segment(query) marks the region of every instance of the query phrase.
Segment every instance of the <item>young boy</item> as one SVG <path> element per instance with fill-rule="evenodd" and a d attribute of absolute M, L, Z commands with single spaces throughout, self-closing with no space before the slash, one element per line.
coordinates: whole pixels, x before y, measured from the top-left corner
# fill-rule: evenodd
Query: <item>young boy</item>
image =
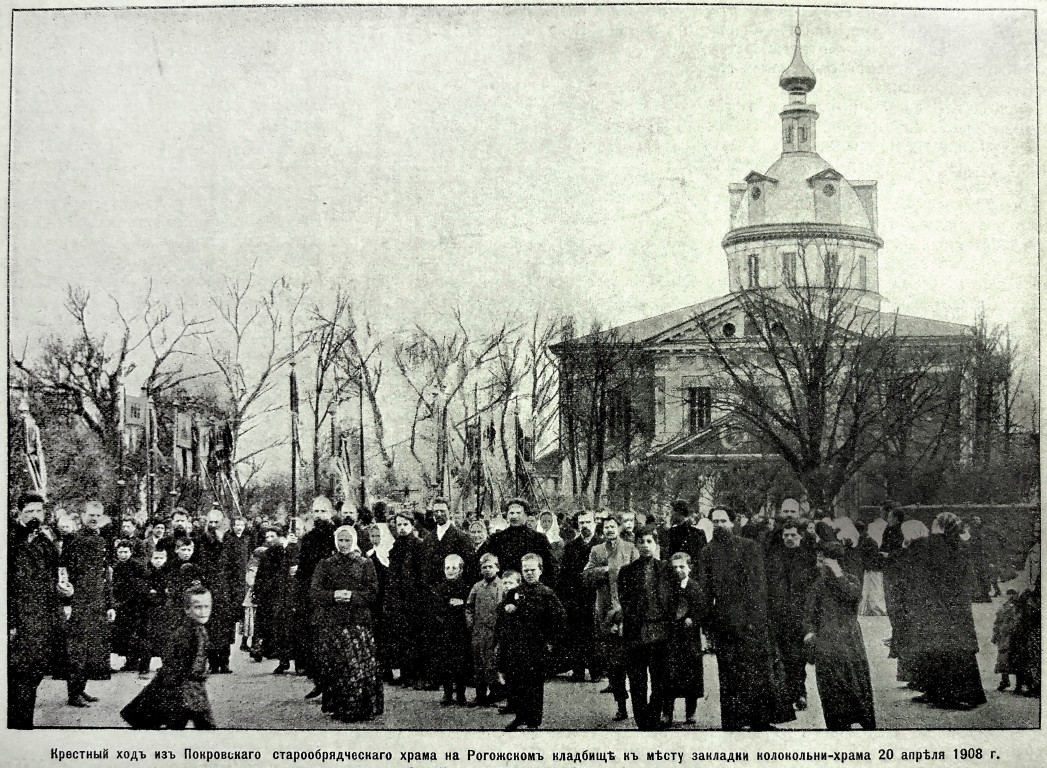
<path fill-rule="evenodd" d="M 566 615 L 560 602 L 551 589 L 540 582 L 542 563 L 540 555 L 529 553 L 521 558 L 522 584 L 507 591 L 500 609 L 496 633 L 509 697 L 509 706 L 515 718 L 504 729 L 512 732 L 522 725 L 534 730 L 540 726 L 543 718 L 547 647 L 561 632 L 566 620 Z"/>
<path fill-rule="evenodd" d="M 132 542 L 125 540 L 116 540 L 114 547 L 117 562 L 113 565 L 112 576 L 113 606 L 116 612 L 113 628 L 113 652 L 125 658 L 125 663 L 119 671 L 135 671 L 145 651 L 144 627 L 147 590 L 145 569 L 137 559 L 132 559 L 134 548 Z"/>
<path fill-rule="evenodd" d="M 470 638 L 465 605 L 469 592 L 469 587 L 462 578 L 463 558 L 455 553 L 445 557 L 444 566 L 445 581 L 434 589 L 440 606 L 436 636 L 435 669 L 443 688 L 444 695 L 441 704 L 446 707 L 455 703 L 465 705 L 465 685 L 470 669 Z"/>
<path fill-rule="evenodd" d="M 163 659 L 163 665 L 154 679 L 119 713 L 134 729 L 183 729 L 191 720 L 196 729 L 214 729 L 215 725 L 206 689 L 208 637 L 205 626 L 211 616 L 212 598 L 206 587 L 196 585 L 183 592 L 185 618 L 172 635 Z"/>
<path fill-rule="evenodd" d="M 476 697 L 468 706 L 485 706 L 500 699 L 500 691 L 497 660 L 495 649 L 496 644 L 495 633 L 499 607 L 504 596 L 503 587 L 498 578 L 499 560 L 493 553 L 486 553 L 479 559 L 481 579 L 474 584 L 469 593 L 466 603 L 466 621 L 472 632 L 471 642 L 476 690 Z"/>
<path fill-rule="evenodd" d="M 1010 675 L 1012 671 L 1009 656 L 1012 633 L 1017 619 L 1017 603 L 1018 591 L 1010 588 L 1007 592 L 1007 601 L 1001 606 L 996 615 L 994 622 L 991 640 L 997 647 L 998 652 L 995 670 L 1001 677 L 997 690 L 1002 692 L 1010 687 Z"/>
<path fill-rule="evenodd" d="M 175 623 L 170 604 L 171 578 L 172 573 L 168 563 L 168 544 L 165 540 L 155 548 L 151 555 L 145 578 L 144 617 L 142 653 L 139 659 L 139 678 L 148 679 L 151 661 L 154 656 L 161 656 L 164 644 Z"/>

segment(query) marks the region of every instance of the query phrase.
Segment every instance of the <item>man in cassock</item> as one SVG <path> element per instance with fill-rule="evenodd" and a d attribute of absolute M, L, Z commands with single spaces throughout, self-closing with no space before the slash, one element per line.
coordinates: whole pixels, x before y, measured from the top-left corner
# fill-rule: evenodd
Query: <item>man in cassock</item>
<path fill-rule="evenodd" d="M 769 544 L 766 554 L 766 575 L 768 599 L 768 615 L 772 636 L 777 645 L 784 666 L 790 703 L 799 711 L 807 709 L 806 672 L 806 656 L 804 648 L 804 613 L 809 591 L 817 576 L 815 551 L 803 535 L 801 524 L 795 520 L 787 520 L 779 525 L 779 531 L 773 543 Z"/>
<path fill-rule="evenodd" d="M 33 492 L 21 494 L 17 519 L 9 524 L 8 539 L 8 629 L 9 633 L 7 679 L 8 699 L 8 727 L 12 729 L 31 729 L 38 686 L 52 663 L 50 656 L 57 630 L 59 596 L 68 597 L 72 596 L 72 586 L 66 581 L 59 582 L 58 575 L 59 556 L 53 542 L 42 530 L 44 518 L 44 500 L 42 495 Z"/>
<path fill-rule="evenodd" d="M 669 720 L 661 718 L 667 702 L 667 670 L 668 642 L 676 612 L 677 581 L 670 565 L 654 557 L 657 547 L 657 533 L 652 529 L 643 529 L 635 534 L 635 543 L 640 557 L 620 569 L 617 579 L 622 618 L 622 634 L 627 656 L 627 668 L 634 718 L 640 731 L 669 726 Z M 648 674 L 650 678 L 650 696 L 648 700 Z"/>
<path fill-rule="evenodd" d="M 424 672 L 422 668 L 426 610 L 430 603 L 432 593 L 426 581 L 426 557 L 425 546 L 415 531 L 415 516 L 409 509 L 398 509 L 392 519 L 396 538 L 389 552 L 389 563 L 382 612 L 383 626 L 384 658 L 389 670 L 400 669 L 400 676 L 395 682 L 404 686 L 424 687 L 419 677 Z"/>
<path fill-rule="evenodd" d="M 73 591 L 69 621 L 69 672 L 67 682 L 68 703 L 73 706 L 84 707 L 98 699 L 86 692 L 87 680 L 110 680 L 110 624 L 115 618 L 107 557 L 108 545 L 98 533 L 104 511 L 100 501 L 88 501 L 82 516 L 83 529 L 72 536 L 64 548 L 62 558 Z"/>
<path fill-rule="evenodd" d="M 565 640 L 568 664 L 572 670 L 571 681 L 583 682 L 585 678 L 585 669 L 589 670 L 590 680 L 595 681 L 602 677 L 602 668 L 596 658 L 594 615 L 594 592 L 583 583 L 583 572 L 589 560 L 591 549 L 604 541 L 595 531 L 595 517 L 591 511 L 579 511 L 575 517 L 575 524 L 579 535 L 566 544 L 560 570 L 557 590 L 559 598 L 566 611 L 568 624 Z"/>
<path fill-rule="evenodd" d="M 565 615 L 562 605 L 551 589 L 540 582 L 543 561 L 535 553 L 526 553 L 522 559 L 522 583 L 505 594 L 496 629 L 501 665 L 506 674 L 508 700 L 515 717 L 506 727 L 507 732 L 524 726 L 534 730 L 541 725 L 543 717 L 547 654 L 551 644 L 561 634 L 565 620 Z"/>
<path fill-rule="evenodd" d="M 515 498 L 505 502 L 505 512 L 509 526 L 504 530 L 493 533 L 485 544 L 485 550 L 497 556 L 502 570 L 514 570 L 522 572 L 521 558 L 526 554 L 533 553 L 541 557 L 544 565 L 543 578 L 547 583 L 555 583 L 548 538 L 527 526 L 531 511 L 530 504 L 525 499 Z"/>
<path fill-rule="evenodd" d="M 731 732 L 747 727 L 753 730 L 773 730 L 772 723 L 796 719 L 792 707 L 780 700 L 788 696 L 775 688 L 773 672 L 774 653 L 767 622 L 767 597 L 762 553 L 757 542 L 733 535 L 733 517 L 726 509 L 715 509 L 711 514 L 714 531 L 713 541 L 700 553 L 697 575 L 704 598 L 703 625 L 708 627 L 715 642 L 720 689 L 721 727 Z"/>
<path fill-rule="evenodd" d="M 212 609 L 208 625 L 208 657 L 209 669 L 212 674 L 227 674 L 231 672 L 229 665 L 231 646 L 235 638 L 236 615 L 228 580 L 229 572 L 227 552 L 222 540 L 223 530 L 227 523 L 224 513 L 216 508 L 207 513 L 205 531 L 197 542 L 195 550 L 196 562 L 200 569 L 202 583 L 210 591 L 212 598 Z"/>
<path fill-rule="evenodd" d="M 316 653 L 319 644 L 318 617 L 314 615 L 314 607 L 311 600 L 311 585 L 313 576 L 318 564 L 335 553 L 334 540 L 335 526 L 331 519 L 335 508 L 326 496 L 317 496 L 311 506 L 313 526 L 301 539 L 296 576 L 297 596 L 295 606 L 297 631 L 295 635 L 295 648 L 296 670 L 302 671 L 315 681 L 318 664 Z M 370 539 L 365 529 L 365 537 L 357 539 L 363 549 L 368 547 Z M 314 698 L 322 692 L 318 684 L 307 694 L 307 698 Z"/>

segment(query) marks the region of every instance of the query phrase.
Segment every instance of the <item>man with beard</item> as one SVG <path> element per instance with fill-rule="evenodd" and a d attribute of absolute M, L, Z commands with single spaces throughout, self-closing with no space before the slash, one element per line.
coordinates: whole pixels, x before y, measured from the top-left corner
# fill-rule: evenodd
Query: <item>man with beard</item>
<path fill-rule="evenodd" d="M 58 552 L 50 539 L 41 529 L 44 518 L 44 499 L 39 493 L 23 493 L 18 502 L 18 517 L 9 527 L 8 544 L 8 627 L 9 634 L 7 687 L 8 691 L 8 727 L 14 729 L 31 729 L 38 686 L 49 669 L 59 608 L 59 597 L 72 597 L 73 589 L 67 580 L 59 581 Z"/>
<path fill-rule="evenodd" d="M 169 532 L 172 539 L 176 539 L 180 537 L 189 538 L 193 540 L 195 549 L 196 538 L 188 511 L 178 506 L 172 513 Z"/>
<path fill-rule="evenodd" d="M 503 571 L 510 570 L 522 572 L 522 558 L 525 554 L 532 553 L 540 557 L 544 566 L 544 571 L 540 569 L 544 581 L 555 583 L 548 539 L 540 533 L 528 527 L 527 522 L 531 512 L 529 503 L 523 498 L 514 498 L 505 503 L 505 512 L 509 525 L 506 529 L 492 534 L 486 544 L 485 549 L 497 557 Z"/>
<path fill-rule="evenodd" d="M 265 532 L 264 545 L 267 549 L 260 559 L 254 587 L 255 600 L 257 607 L 256 633 L 261 640 L 261 650 L 252 656 L 258 661 L 263 657 L 279 659 L 279 663 L 273 674 L 283 674 L 289 669 L 293 650 L 294 600 L 297 585 L 292 576 L 292 568 L 296 565 L 297 551 L 297 537 L 293 534 L 285 536 L 281 530 L 271 526 Z"/>
<path fill-rule="evenodd" d="M 438 496 L 432 501 L 431 510 L 435 527 L 425 540 L 427 548 L 426 581 L 432 587 L 439 585 L 444 579 L 444 563 L 448 555 L 455 554 L 462 558 L 463 562 L 469 562 L 473 553 L 473 547 L 469 535 L 456 526 L 450 519 L 448 499 Z M 465 574 L 470 585 L 475 581 L 473 573 Z"/>
<path fill-rule="evenodd" d="M 222 540 L 226 519 L 221 509 L 213 509 L 206 515 L 206 526 L 195 547 L 195 561 L 200 568 L 201 582 L 212 594 L 212 610 L 208 626 L 208 661 L 211 674 L 227 674 L 231 672 L 229 665 L 230 649 L 235 637 L 235 616 L 228 583 L 227 553 Z"/>
<path fill-rule="evenodd" d="M 747 727 L 753 730 L 773 730 L 773 723 L 796 719 L 790 706 L 787 713 L 778 704 L 772 676 L 772 647 L 767 624 L 767 598 L 762 554 L 756 542 L 733 534 L 733 517 L 726 509 L 716 509 L 710 514 L 714 529 L 713 541 L 700 553 L 697 576 L 705 599 L 703 626 L 708 627 L 716 646 L 721 708 L 721 726 L 723 730 L 734 731 Z"/>
<path fill-rule="evenodd" d="M 234 628 L 234 640 L 235 638 L 235 624 L 240 623 L 242 631 L 244 627 L 244 603 L 247 589 L 246 574 L 254 543 L 246 530 L 248 521 L 240 515 L 232 520 L 230 531 L 223 538 L 223 545 L 225 552 L 226 580 L 228 585 L 230 610 Z M 246 632 L 241 631 L 240 651 L 249 651 Z"/>
<path fill-rule="evenodd" d="M 334 538 L 335 526 L 332 521 L 333 506 L 327 497 L 317 496 L 311 506 L 313 528 L 304 534 L 301 541 L 296 576 L 297 583 L 296 622 L 298 629 L 295 638 L 295 649 L 296 669 L 306 674 L 315 681 L 317 669 L 315 652 L 318 645 L 317 628 L 313 618 L 313 607 L 311 599 L 311 587 L 313 575 L 319 563 L 334 554 Z M 323 692 L 317 685 L 305 697 L 315 698 Z M 369 539 L 365 537 L 358 539 L 365 547 Z"/>
<path fill-rule="evenodd" d="M 772 636 L 777 645 L 784 666 L 789 700 L 799 712 L 807 708 L 806 663 L 804 645 L 804 614 L 809 591 L 817 576 L 816 555 L 803 536 L 800 523 L 787 518 L 779 527 L 779 535 L 767 548 L 766 574 L 768 598 L 768 616 Z"/>
<path fill-rule="evenodd" d="M 669 564 L 654 558 L 657 547 L 657 534 L 652 530 L 641 530 L 635 537 L 639 558 L 621 568 L 617 578 L 622 617 L 623 638 L 626 648 L 629 685 L 632 701 L 634 719 L 639 730 L 650 730 L 668 725 L 668 721 L 659 718 L 667 708 L 666 667 L 669 637 L 676 611 L 677 580 Z M 650 676 L 650 697 L 648 700 L 648 676 Z"/>
<path fill-rule="evenodd" d="M 389 669 L 400 669 L 400 675 L 396 683 L 405 686 L 423 687 L 419 676 L 424 671 L 421 667 L 421 646 L 425 624 L 425 610 L 431 594 L 425 575 L 425 547 L 415 531 L 415 516 L 409 509 L 398 509 L 393 517 L 396 539 L 389 553 L 388 573 L 382 611 L 386 659 Z"/>
<path fill-rule="evenodd" d="M 664 540 L 660 542 L 663 554 L 667 557 L 680 552 L 688 554 L 693 562 L 697 562 L 700 552 L 707 543 L 705 536 L 700 530 L 691 525 L 691 514 L 687 502 L 682 499 L 676 499 L 671 506 L 671 526 L 665 531 Z"/>
<path fill-rule="evenodd" d="M 63 551 L 62 561 L 73 589 L 69 627 L 69 672 L 67 682 L 68 703 L 72 706 L 83 707 L 99 699 L 86 693 L 87 680 L 108 680 L 110 676 L 110 638 L 109 625 L 115 618 L 107 558 L 107 547 L 99 532 L 104 509 L 99 501 L 88 501 L 85 506 L 82 531 L 73 535 Z"/>
<path fill-rule="evenodd" d="M 558 583 L 558 594 L 567 616 L 567 631 L 565 638 L 568 665 L 572 670 L 571 681 L 584 682 L 585 670 L 589 669 L 591 681 L 596 681 L 602 677 L 602 672 L 596 660 L 594 626 L 594 592 L 584 584 L 582 575 L 593 547 L 603 542 L 603 537 L 595 534 L 595 517 L 591 511 L 579 511 L 574 518 L 579 535 L 565 545 Z"/>

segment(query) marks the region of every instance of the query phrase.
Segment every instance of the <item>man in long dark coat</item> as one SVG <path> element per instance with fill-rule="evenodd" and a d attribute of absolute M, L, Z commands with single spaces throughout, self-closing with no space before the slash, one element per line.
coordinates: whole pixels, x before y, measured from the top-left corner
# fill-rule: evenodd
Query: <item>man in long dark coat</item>
<path fill-rule="evenodd" d="M 671 526 L 666 529 L 660 543 L 662 559 L 667 562 L 671 556 L 679 552 L 687 553 L 693 562 L 697 562 L 700 553 L 707 543 L 704 533 L 691 524 L 691 513 L 686 500 L 678 499 L 671 504 Z"/>
<path fill-rule="evenodd" d="M 317 496 L 310 507 L 314 526 L 301 538 L 296 576 L 297 584 L 296 610 L 297 614 L 295 644 L 296 670 L 303 671 L 315 682 L 318 666 L 315 655 L 319 643 L 318 626 L 314 616 L 311 595 L 311 584 L 314 573 L 320 562 L 334 554 L 334 533 L 336 528 L 332 521 L 333 505 L 325 496 Z M 317 685 L 308 695 L 313 699 L 322 692 Z M 368 538 L 359 539 L 362 550 L 368 546 Z"/>
<path fill-rule="evenodd" d="M 444 580 L 444 563 L 447 556 L 453 554 L 460 556 L 467 563 L 473 554 L 474 548 L 468 534 L 460 529 L 450 519 L 448 500 L 439 496 L 430 504 L 435 527 L 424 540 L 427 546 L 426 580 L 429 585 L 435 587 Z M 475 574 L 464 574 L 467 580 L 472 579 Z"/>
<path fill-rule="evenodd" d="M 701 552 L 697 574 L 705 601 L 703 625 L 708 627 L 715 642 L 720 686 L 721 725 L 724 730 L 733 731 L 747 727 L 753 730 L 770 730 L 773 723 L 796 719 L 791 707 L 786 714 L 778 698 L 773 676 L 773 649 L 768 630 L 766 592 L 762 552 L 757 542 L 733 535 L 733 518 L 727 510 L 717 509 L 710 514 L 714 529 L 713 541 Z"/>
<path fill-rule="evenodd" d="M 230 647 L 234 641 L 236 616 L 228 580 L 229 570 L 227 562 L 228 555 L 222 540 L 222 530 L 226 521 L 223 512 L 213 508 L 207 515 L 206 529 L 197 542 L 195 556 L 201 571 L 203 585 L 208 588 L 212 596 L 212 609 L 207 632 L 209 641 L 208 660 L 211 673 L 229 673 Z"/>
<path fill-rule="evenodd" d="M 229 591 L 230 607 L 234 623 L 240 622 L 242 631 L 240 650 L 248 651 L 247 638 L 243 632 L 244 616 L 244 603 L 247 587 L 246 576 L 251 554 L 254 548 L 253 539 L 247 531 L 247 522 L 245 518 L 238 516 L 233 519 L 229 530 L 223 539 L 223 546 L 225 553 L 226 579 Z"/>
<path fill-rule="evenodd" d="M 801 524 L 793 519 L 779 524 L 777 534 L 766 550 L 766 575 L 768 599 L 768 616 L 772 637 L 778 648 L 785 670 L 789 699 L 798 711 L 807 708 L 806 674 L 806 657 L 804 647 L 804 615 L 808 593 L 818 574 L 814 549 L 802 534 Z"/>
<path fill-rule="evenodd" d="M 69 622 L 69 673 L 67 681 L 68 703 L 73 706 L 85 706 L 98 698 L 86 693 L 87 680 L 106 680 L 110 678 L 110 624 L 115 618 L 107 558 L 108 546 L 98 532 L 104 509 L 99 501 L 88 501 L 82 516 L 84 528 L 72 537 L 63 549 L 62 561 L 73 589 Z"/>
<path fill-rule="evenodd" d="M 501 668 L 505 674 L 509 706 L 516 717 L 506 726 L 506 730 L 516 730 L 522 725 L 534 730 L 541 725 L 543 717 L 547 654 L 550 645 L 562 632 L 565 620 L 563 607 L 553 591 L 540 582 L 542 571 L 541 559 L 532 552 L 524 556 L 522 563 L 522 583 L 506 593 L 499 615 L 496 632 Z"/>
<path fill-rule="evenodd" d="M 522 572 L 521 560 L 525 554 L 534 553 L 543 559 L 543 582 L 556 583 L 548 539 L 543 535 L 527 526 L 527 522 L 531 512 L 530 504 L 524 499 L 512 499 L 505 503 L 505 513 L 510 527 L 492 534 L 485 544 L 481 553 L 489 551 L 498 558 L 502 570 L 514 570 Z"/>
<path fill-rule="evenodd" d="M 899 608 L 895 593 L 903 569 L 904 539 L 902 532 L 902 525 L 905 521 L 905 512 L 889 500 L 884 502 L 883 508 L 887 515 L 887 525 L 883 532 L 880 549 L 884 556 L 883 576 L 885 600 L 888 617 L 892 630 L 890 658 L 896 658 L 899 652 L 895 645 L 895 625 L 898 620 Z"/>
<path fill-rule="evenodd" d="M 822 543 L 818 557 L 820 574 L 811 589 L 805 611 L 805 640 L 813 645 L 818 690 L 826 726 L 830 730 L 846 730 L 856 723 L 868 731 L 876 727 L 870 674 L 862 635 L 857 616 L 862 587 L 857 578 L 843 569 L 839 563 L 845 548 L 836 542 Z"/>
<path fill-rule="evenodd" d="M 585 680 L 585 670 L 589 669 L 591 681 L 596 681 L 602 677 L 602 670 L 596 659 L 594 612 L 595 594 L 584 582 L 582 574 L 588 562 L 592 548 L 603 542 L 603 538 L 595 533 L 595 518 L 592 512 L 583 511 L 576 513 L 575 522 L 579 535 L 565 545 L 557 586 L 558 596 L 567 614 L 567 633 L 565 637 L 567 660 L 572 671 L 571 680 L 580 682 Z"/>
<path fill-rule="evenodd" d="M 7 681 L 8 695 L 8 727 L 14 729 L 31 729 L 38 686 L 49 669 L 59 607 L 59 596 L 72 596 L 72 588 L 67 581 L 58 582 L 58 553 L 52 541 L 41 529 L 44 518 L 44 501 L 41 495 L 27 492 L 20 497 L 18 519 L 10 525 L 8 535 L 8 628 L 9 632 Z"/>
<path fill-rule="evenodd" d="M 639 557 L 621 568 L 617 577 L 619 599 L 621 603 L 623 636 L 627 654 L 627 668 L 634 718 L 640 730 L 649 730 L 669 725 L 661 717 L 666 707 L 668 642 L 676 612 L 677 580 L 669 564 L 654 558 L 658 534 L 652 530 L 641 530 L 634 535 Z M 650 678 L 650 695 L 648 699 L 648 674 Z"/>
<path fill-rule="evenodd" d="M 411 510 L 401 509 L 396 511 L 393 521 L 396 539 L 389 553 L 389 566 L 382 611 L 385 659 L 389 669 L 400 669 L 400 676 L 397 681 L 401 685 L 421 686 L 419 676 L 424 671 L 421 667 L 423 634 L 425 627 L 425 613 L 432 594 L 425 577 L 425 546 L 415 531 L 415 518 Z"/>
<path fill-rule="evenodd" d="M 261 640 L 261 651 L 253 657 L 260 661 L 262 656 L 279 659 L 279 663 L 273 674 L 284 674 L 290 667 L 290 662 L 293 655 L 294 605 L 297 584 L 291 575 L 298 554 L 297 539 L 293 534 L 284 536 L 281 530 L 271 527 L 266 532 L 265 544 L 266 550 L 260 559 L 254 587 L 254 594 L 257 607 L 256 622 L 256 634 Z"/>

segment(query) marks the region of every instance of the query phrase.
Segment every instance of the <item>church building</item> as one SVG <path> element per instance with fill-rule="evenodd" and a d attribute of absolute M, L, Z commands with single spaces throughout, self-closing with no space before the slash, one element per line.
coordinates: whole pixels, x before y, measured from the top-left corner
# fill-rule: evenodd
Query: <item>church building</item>
<path fill-rule="evenodd" d="M 715 388 L 729 386 L 711 351 L 710 331 L 725 340 L 744 340 L 750 329 L 743 298 L 748 291 L 785 292 L 799 284 L 816 288 L 846 277 L 849 300 L 867 313 L 880 315 L 880 251 L 884 244 L 878 232 L 877 182 L 850 179 L 818 153 L 817 109 L 809 100 L 817 79 L 803 59 L 797 25 L 794 56 L 778 82 L 789 98 L 781 112 L 781 155 L 763 171 L 752 170 L 742 181 L 728 184 L 729 226 L 722 240 L 729 278 L 730 293 L 628 324 L 604 332 L 643 351 L 645 371 L 635 379 L 631 400 L 640 439 L 625 451 L 611 448 L 603 465 L 598 505 L 612 498 L 621 473 L 638 461 L 690 466 L 710 477 L 740 463 L 773 460 L 773 451 L 735 425 Z M 969 326 L 890 312 L 894 335 L 928 349 L 963 346 L 971 331 Z M 572 486 L 561 407 L 560 450 L 539 461 L 563 492 L 570 493 Z M 563 385 L 565 344 L 551 348 L 560 360 Z M 614 430 L 614 398 L 609 399 L 610 429 Z"/>

